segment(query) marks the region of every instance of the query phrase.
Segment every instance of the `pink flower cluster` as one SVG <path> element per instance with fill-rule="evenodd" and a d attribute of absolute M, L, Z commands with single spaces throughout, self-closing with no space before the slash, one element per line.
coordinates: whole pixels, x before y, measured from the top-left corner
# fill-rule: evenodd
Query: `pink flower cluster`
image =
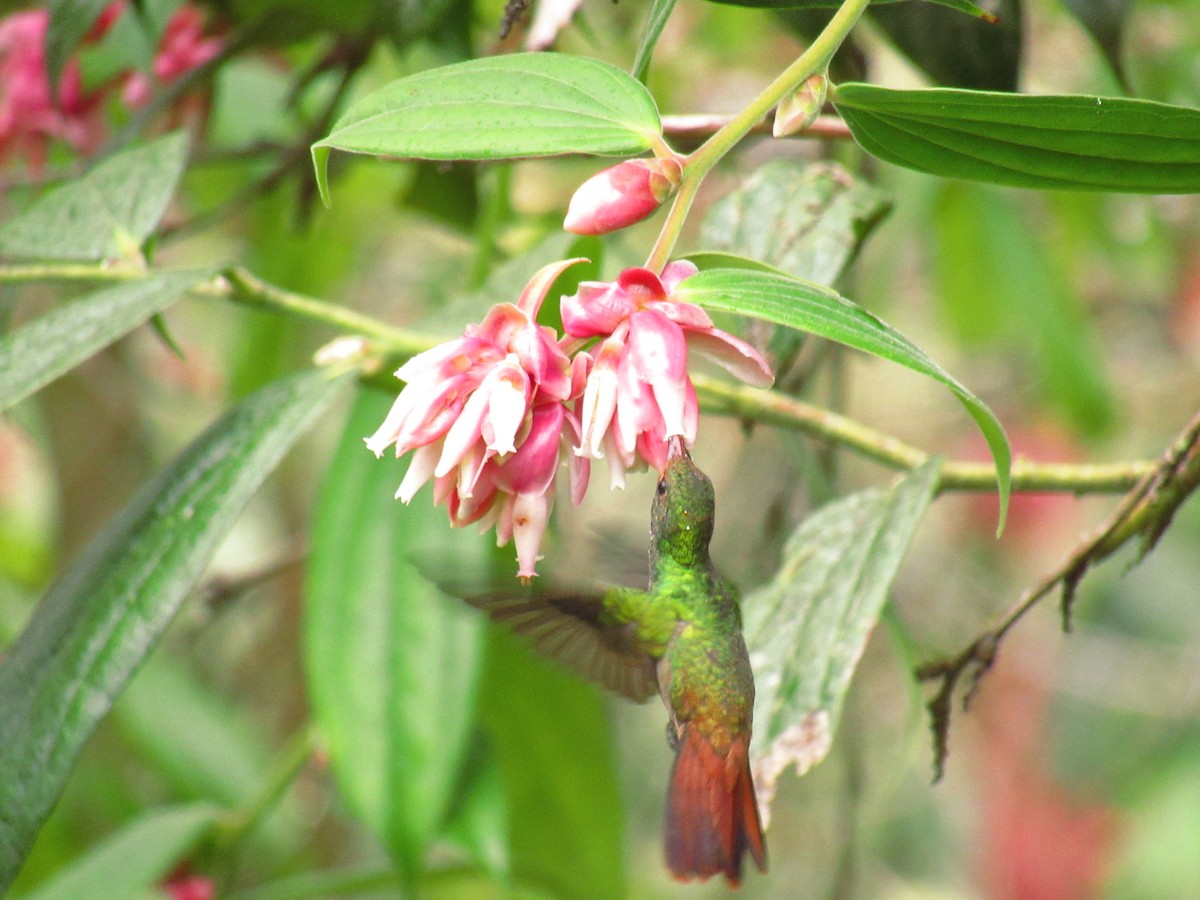
<path fill-rule="evenodd" d="M 50 11 L 38 9 L 13 14 L 0 21 L 0 159 L 11 154 L 22 154 L 35 169 L 43 165 L 51 141 L 63 141 L 78 152 L 89 153 L 97 147 L 106 133 L 102 105 L 108 94 L 119 90 L 124 103 L 131 108 L 147 102 L 153 88 L 147 75 L 139 72 L 126 72 L 88 91 L 84 88 L 78 59 L 67 61 L 55 92 L 50 88 L 45 53 Z M 156 79 L 166 84 L 215 56 L 223 42 L 203 35 L 203 14 L 198 8 L 184 4 L 170 17 L 152 65 Z M 124 0 L 118 0 L 106 7 L 84 39 L 84 45 L 99 41 L 125 10 Z"/>
<path fill-rule="evenodd" d="M 768 365 L 752 347 L 715 327 L 701 307 L 673 298 L 671 292 L 697 269 L 687 261 L 668 264 L 661 277 L 646 269 L 627 269 L 614 283 L 582 282 L 576 294 L 560 300 L 565 336 L 535 322 L 541 306 L 556 277 L 580 259 L 551 263 L 534 276 L 517 302 L 496 304 L 480 324 L 468 327 L 464 336 L 411 358 L 395 374 L 407 383 L 381 426 L 365 443 L 378 456 L 394 445 L 396 457 L 412 452 L 412 460 L 396 496 L 406 503 L 432 478 L 435 503 L 446 503 L 452 525 L 496 526 L 498 544 L 515 543 L 521 579 L 533 578 L 541 541 L 552 508 L 557 471 L 566 464 L 573 503 L 579 504 L 587 488 L 591 459 L 607 458 L 613 487 L 624 486 L 625 471 L 650 465 L 661 471 L 667 463 L 667 440 L 678 436 L 689 446 L 695 441 L 698 414 L 695 390 L 687 371 L 689 347 L 708 355 L 751 384 L 765 387 L 774 380 Z"/>
<path fill-rule="evenodd" d="M 99 94 L 84 92 L 78 60 L 69 60 L 61 75 L 56 96 L 52 94 L 46 68 L 45 52 L 49 12 L 43 9 L 16 13 L 0 21 L 0 159 L 11 153 L 22 153 L 35 168 L 43 164 L 50 140 L 63 140 L 79 151 L 90 150 L 98 144 L 103 132 L 97 113 L 101 98 Z"/>

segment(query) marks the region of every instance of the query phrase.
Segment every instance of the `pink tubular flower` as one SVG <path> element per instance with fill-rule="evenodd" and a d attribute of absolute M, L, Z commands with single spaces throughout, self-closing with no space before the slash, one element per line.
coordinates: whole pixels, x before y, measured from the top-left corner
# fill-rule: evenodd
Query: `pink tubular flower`
<path fill-rule="evenodd" d="M 650 216 L 675 192 L 682 176 L 682 166 L 675 158 L 630 160 L 606 169 L 584 182 L 572 197 L 564 223 L 565 230 L 582 235 L 600 235 L 624 228 Z"/>
<path fill-rule="evenodd" d="M 495 524 L 500 545 L 515 541 L 522 579 L 532 577 L 542 536 L 552 503 L 556 472 L 562 459 L 570 463 L 573 499 L 578 503 L 586 487 L 589 467 L 576 461 L 562 435 L 580 436 L 578 424 L 567 405 L 582 393 L 589 358 L 585 354 L 569 360 L 552 329 L 536 324 L 536 315 L 552 283 L 562 271 L 579 260 L 564 260 L 544 267 L 531 280 L 517 302 L 494 305 L 480 324 L 468 327 L 464 336 L 412 357 L 395 374 L 407 383 L 380 428 L 365 443 L 378 456 L 394 444 L 397 457 L 412 450 L 412 460 L 395 496 L 407 504 L 426 481 L 434 479 L 434 502 L 447 504 L 452 524 L 459 527 L 479 521 L 485 528 Z"/>
<path fill-rule="evenodd" d="M 576 294 L 562 299 L 561 310 L 565 331 L 574 338 L 604 338 L 591 352 L 593 360 L 582 398 L 581 437 L 575 452 L 592 458 L 608 456 L 612 487 L 622 487 L 626 470 L 644 462 L 661 471 L 666 465 L 666 439 L 679 435 L 689 447 L 695 441 L 698 413 L 695 391 L 687 371 L 688 348 L 698 350 L 752 386 L 767 387 L 774 381 L 769 365 L 752 346 L 715 327 L 701 306 L 671 298 L 676 286 L 698 271 L 689 261 L 670 263 L 659 276 L 643 268 L 625 269 L 614 283 L 582 282 Z"/>

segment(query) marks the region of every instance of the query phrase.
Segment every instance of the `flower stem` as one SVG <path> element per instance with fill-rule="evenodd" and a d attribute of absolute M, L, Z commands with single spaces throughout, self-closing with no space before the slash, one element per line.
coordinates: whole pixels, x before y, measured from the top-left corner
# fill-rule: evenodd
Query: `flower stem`
<path fill-rule="evenodd" d="M 702 407 L 709 412 L 793 430 L 846 447 L 891 469 L 912 470 L 927 460 L 930 453 L 862 423 L 774 390 L 756 389 L 698 375 L 692 376 Z M 243 268 L 233 267 L 194 288 L 193 293 L 301 318 L 349 334 L 365 335 L 374 343 L 369 352 L 380 357 L 410 357 L 437 344 L 433 337 L 392 327 L 379 320 L 335 304 L 287 290 L 264 281 Z M 1021 492 L 1116 493 L 1124 492 L 1156 467 L 1155 461 L 1137 460 L 1107 464 L 1037 463 L 1017 459 L 1012 468 L 1012 490 Z M 150 276 L 149 271 L 78 264 L 0 265 L 0 283 L 30 281 L 126 281 Z M 995 472 L 990 464 L 949 460 L 942 469 L 938 490 L 985 492 L 995 490 Z"/>
<path fill-rule="evenodd" d="M 888 467 L 899 470 L 915 469 L 928 460 L 931 454 L 860 422 L 772 390 L 755 389 L 693 374 L 692 378 L 702 409 L 709 412 L 800 431 L 813 437 L 839 444 Z M 1011 467 L 1012 491 L 1017 492 L 1119 493 L 1127 490 L 1157 467 L 1155 460 L 1138 460 L 1106 464 L 1037 463 L 1024 459 L 1016 459 Z M 996 474 L 992 464 L 950 460 L 941 467 L 937 491 L 991 492 L 995 490 Z"/>
<path fill-rule="evenodd" d="M 261 820 L 276 807 L 282 797 L 292 785 L 308 761 L 314 746 L 313 728 L 310 723 L 305 723 L 297 731 L 273 762 L 262 784 L 243 806 L 231 811 L 217 831 L 216 843 L 224 849 L 237 844 L 258 825 Z"/>
<path fill-rule="evenodd" d="M 668 261 L 700 184 L 709 171 L 781 100 L 797 89 L 808 77 L 823 70 L 867 7 L 869 0 L 844 0 L 826 27 L 805 51 L 740 112 L 734 116 L 686 159 L 682 181 L 658 238 L 647 260 L 646 268 L 659 273 Z"/>

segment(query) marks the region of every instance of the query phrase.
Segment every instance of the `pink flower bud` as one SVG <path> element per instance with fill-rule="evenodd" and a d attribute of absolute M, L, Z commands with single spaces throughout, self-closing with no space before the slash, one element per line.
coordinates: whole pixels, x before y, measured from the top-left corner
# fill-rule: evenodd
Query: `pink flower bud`
<path fill-rule="evenodd" d="M 606 169 L 586 181 L 572 197 L 564 224 L 566 230 L 583 235 L 600 235 L 624 228 L 646 218 L 658 209 L 676 190 L 682 177 L 682 164 L 675 158 L 630 160 Z"/>

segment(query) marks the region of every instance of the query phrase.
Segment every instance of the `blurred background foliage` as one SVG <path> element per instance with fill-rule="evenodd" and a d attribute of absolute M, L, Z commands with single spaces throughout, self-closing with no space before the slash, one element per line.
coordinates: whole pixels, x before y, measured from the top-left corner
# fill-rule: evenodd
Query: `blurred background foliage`
<path fill-rule="evenodd" d="M 165 640 L 92 739 L 12 893 L 51 896 L 81 859 L 136 827 L 185 836 L 191 819 L 158 823 L 155 808 L 205 802 L 225 810 L 222 829 L 167 878 L 173 892 L 199 874 L 224 897 L 429 896 L 669 897 L 718 895 L 724 887 L 673 885 L 661 865 L 661 804 L 670 763 L 658 707 L 628 708 L 571 679 L 426 586 L 408 562 L 412 546 L 450 541 L 441 514 L 389 500 L 404 464 L 374 462 L 358 443 L 389 402 L 385 393 L 362 388 L 345 425 L 340 408 L 285 463 L 251 505 Z M 1010 635 L 970 714 L 955 718 L 946 781 L 931 788 L 928 731 L 914 666 L 963 646 L 1102 519 L 1114 499 L 1019 495 L 997 544 L 994 497 L 942 496 L 926 517 L 852 687 L 831 757 L 802 779 L 785 778 L 771 818 L 771 875 L 747 880 L 746 897 L 1194 898 L 1200 894 L 1200 618 L 1200 511 L 1186 506 L 1157 551 L 1132 571 L 1114 561 L 1084 580 L 1073 633 L 1065 638 L 1048 606 Z M 517 287 L 538 264 L 524 254 L 565 255 L 560 220 L 572 188 L 599 166 L 588 159 L 452 166 L 334 157 L 334 207 L 316 203 L 308 151 L 348 101 L 402 74 L 520 44 L 524 26 L 501 42 L 499 0 L 227 0 L 203 4 L 205 34 L 222 42 L 219 54 L 134 109 L 109 96 L 98 154 L 173 124 L 192 130 L 193 155 L 154 252 L 173 266 L 234 260 L 269 282 L 446 336 L 500 297 L 478 290 L 513 257 Z M 1047 462 L 1154 458 L 1193 412 L 1200 392 L 1200 203 L 1196 198 L 1022 192 L 935 179 L 872 162 L 848 142 L 750 140 L 706 185 L 685 249 L 700 249 L 703 211 L 767 161 L 839 162 L 893 204 L 840 282 L 844 293 L 901 328 L 998 411 L 1020 455 Z M 192 300 L 165 317 L 180 354 L 146 328 L 74 370 L 0 421 L 0 640 L 14 638 L 42 590 L 142 483 L 230 402 L 307 363 L 328 332 L 269 313 Z M 839 70 L 896 88 L 926 83 L 1029 91 L 1122 94 L 1200 107 L 1200 3 L 1195 0 L 1002 0 L 997 27 L 915 1 L 878 7 L 836 61 Z M 708 418 L 695 455 L 716 482 L 720 508 L 714 557 L 745 590 L 770 579 L 783 539 L 806 513 L 829 498 L 891 477 L 869 462 L 789 434 Z M 688 1 L 677 5 L 651 66 L 649 84 L 664 113 L 734 111 L 786 64 L 828 11 L 772 11 Z M 792 386 L 801 395 L 952 458 L 987 458 L 968 421 L 938 387 L 854 354 L 803 344 Z M 610 534 L 640 555 L 652 480 L 641 476 L 625 491 L 560 510 L 548 556 L 605 576 L 613 566 Z M 131 69 L 147 72 L 177 2 L 144 0 L 79 55 L 85 86 Z M 646 3 L 582 4 L 555 46 L 629 67 Z M 5 217 L 83 165 L 73 148 L 53 144 L 42 166 L 9 152 L 0 171 Z M 642 260 L 653 222 L 605 239 L 602 273 Z M 5 287 L 0 317 L 17 324 L 49 307 L 49 289 Z M 450 553 L 487 555 L 470 534 Z"/>

